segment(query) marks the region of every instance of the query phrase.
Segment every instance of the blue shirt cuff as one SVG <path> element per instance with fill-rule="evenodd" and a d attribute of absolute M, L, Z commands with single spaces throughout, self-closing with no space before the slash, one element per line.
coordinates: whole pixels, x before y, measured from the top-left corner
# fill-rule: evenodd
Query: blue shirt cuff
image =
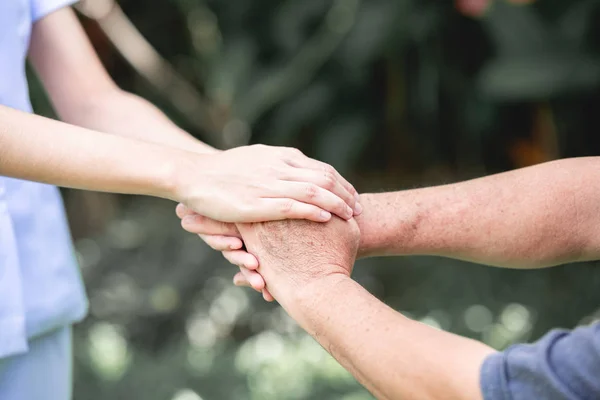
<path fill-rule="evenodd" d="M 491 355 L 486 358 L 481 369 L 480 376 L 481 388 L 484 400 L 512 400 L 508 387 L 507 371 L 505 369 L 505 353 L 499 352 Z"/>

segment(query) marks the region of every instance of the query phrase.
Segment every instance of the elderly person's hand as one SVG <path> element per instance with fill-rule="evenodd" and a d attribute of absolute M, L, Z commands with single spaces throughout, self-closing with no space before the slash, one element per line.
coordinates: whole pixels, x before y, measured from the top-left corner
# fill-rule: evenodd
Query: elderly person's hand
<path fill-rule="evenodd" d="M 237 225 L 247 249 L 259 261 L 259 266 L 256 270 L 265 280 L 267 289 L 278 301 L 283 296 L 292 295 L 322 278 L 337 275 L 350 276 L 356 256 L 360 238 L 360 232 L 354 219 L 347 221 L 335 217 L 327 223 L 319 223 L 301 220 L 289 220 Z"/>

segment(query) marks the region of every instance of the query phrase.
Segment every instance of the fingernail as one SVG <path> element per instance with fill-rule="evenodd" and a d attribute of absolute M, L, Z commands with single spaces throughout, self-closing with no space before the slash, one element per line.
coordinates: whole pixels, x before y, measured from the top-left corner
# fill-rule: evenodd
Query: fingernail
<path fill-rule="evenodd" d="M 321 211 L 320 215 L 320 219 L 324 221 L 328 221 L 331 217 L 331 213 L 330 213 L 326 211 Z"/>
<path fill-rule="evenodd" d="M 348 217 L 349 218 L 350 218 L 354 215 L 354 211 L 348 206 L 346 212 L 346 213 Z"/>
<path fill-rule="evenodd" d="M 355 215 L 359 215 L 363 212 L 363 208 L 361 204 L 357 202 L 355 205 Z"/>
<path fill-rule="evenodd" d="M 183 223 L 190 224 L 194 222 L 194 216 L 193 216 L 187 215 L 189 216 L 185 216 L 182 221 Z"/>
<path fill-rule="evenodd" d="M 360 200 L 360 196 L 357 191 L 356 193 L 355 191 L 355 195 L 354 196 L 356 201 L 359 202 Z"/>

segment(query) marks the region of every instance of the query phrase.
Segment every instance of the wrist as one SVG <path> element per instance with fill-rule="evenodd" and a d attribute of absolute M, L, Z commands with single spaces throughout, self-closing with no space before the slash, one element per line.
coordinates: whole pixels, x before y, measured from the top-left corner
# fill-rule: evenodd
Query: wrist
<path fill-rule="evenodd" d="M 278 301 L 295 301 L 298 297 L 302 297 L 304 292 L 311 291 L 313 287 L 317 287 L 323 283 L 343 277 L 349 278 L 349 272 L 350 268 L 340 265 L 332 263 L 326 264 L 313 264 L 313 266 L 304 265 L 299 267 L 294 267 L 274 274 L 273 271 L 265 269 L 263 271 L 259 271 L 263 276 L 271 292 Z"/>
<path fill-rule="evenodd" d="M 360 202 L 363 207 L 363 212 L 359 215 L 355 217 L 360 233 L 360 239 L 357 256 L 357 259 L 374 256 L 380 252 L 381 243 L 378 243 L 382 233 L 377 230 L 378 221 L 382 217 L 378 215 L 379 209 L 376 203 L 376 194 L 360 194 Z"/>
<path fill-rule="evenodd" d="M 162 164 L 157 168 L 154 185 L 157 192 L 156 196 L 179 202 L 183 202 L 185 205 L 186 200 L 194 196 L 190 192 L 190 188 L 196 191 L 203 191 L 197 185 L 204 181 L 201 176 L 206 168 L 202 165 L 210 155 L 206 154 L 202 154 L 171 148 L 165 148 L 166 155 Z M 190 177 L 190 171 L 193 171 L 193 178 Z M 193 179 L 193 184 L 190 179 Z"/>
<path fill-rule="evenodd" d="M 347 273 L 341 273 L 337 272 L 315 278 L 300 285 L 296 284 L 288 286 L 270 287 L 269 289 L 276 299 L 287 312 L 302 326 L 306 329 L 310 325 L 309 316 L 311 314 L 306 312 L 307 310 L 312 311 L 319 309 L 318 305 L 327 302 L 328 297 L 334 291 L 338 291 L 340 287 L 348 282 L 354 282 Z"/>
<path fill-rule="evenodd" d="M 418 192 L 409 190 L 391 193 L 371 194 L 364 194 L 360 195 L 360 201 L 363 206 L 363 213 L 355 218 L 360 231 L 360 240 L 357 258 L 391 255 L 411 255 L 420 254 L 431 245 L 424 234 L 429 216 L 428 208 L 417 197 Z"/>

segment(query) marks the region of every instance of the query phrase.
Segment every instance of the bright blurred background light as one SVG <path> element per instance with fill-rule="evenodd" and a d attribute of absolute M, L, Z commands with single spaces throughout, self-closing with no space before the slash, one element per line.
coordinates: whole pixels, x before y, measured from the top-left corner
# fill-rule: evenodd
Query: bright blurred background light
<path fill-rule="evenodd" d="M 467 308 L 464 313 L 464 322 L 468 329 L 472 331 L 477 333 L 481 333 L 490 327 L 493 321 L 493 316 L 490 310 L 486 307 L 482 305 L 476 304 Z"/>
<path fill-rule="evenodd" d="M 183 389 L 177 392 L 176 392 L 172 399 L 173 400 L 203 400 L 201 396 L 192 390 L 190 389 Z"/>

